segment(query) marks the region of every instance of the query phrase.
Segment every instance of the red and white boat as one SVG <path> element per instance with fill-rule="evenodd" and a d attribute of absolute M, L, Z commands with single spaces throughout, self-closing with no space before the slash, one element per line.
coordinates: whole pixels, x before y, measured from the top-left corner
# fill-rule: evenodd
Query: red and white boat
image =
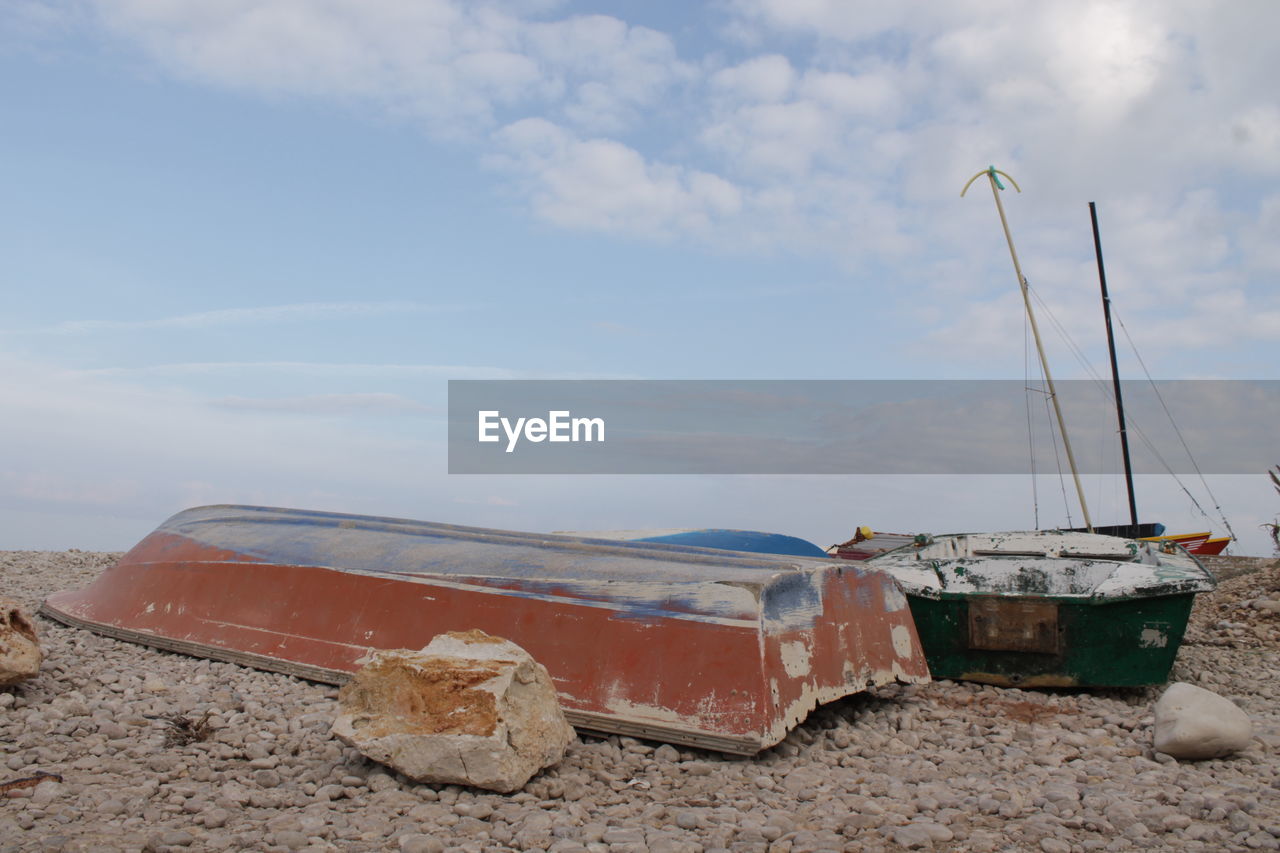
<path fill-rule="evenodd" d="M 816 706 L 890 681 L 925 682 L 930 677 L 905 598 L 888 574 L 826 558 L 749 554 L 711 548 L 474 528 L 407 520 L 248 506 L 212 506 L 187 510 L 170 518 L 85 589 L 55 593 L 41 611 L 59 621 L 125 640 L 333 683 L 344 682 L 370 649 L 422 648 L 438 633 L 476 629 L 511 640 L 548 668 L 571 724 L 581 727 L 749 755 L 778 742 Z"/>

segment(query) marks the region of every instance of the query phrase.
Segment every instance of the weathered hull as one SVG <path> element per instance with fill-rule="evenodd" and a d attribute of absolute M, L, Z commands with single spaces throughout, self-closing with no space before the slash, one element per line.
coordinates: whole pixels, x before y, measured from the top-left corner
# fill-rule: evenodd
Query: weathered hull
<path fill-rule="evenodd" d="M 887 575 L 830 561 L 734 554 L 710 549 L 521 533 L 358 516 L 253 507 L 221 506 L 189 510 L 172 517 L 87 588 L 52 595 L 42 610 L 58 620 L 130 641 L 334 683 L 343 682 L 370 648 L 422 648 L 437 633 L 478 629 L 517 642 L 548 668 L 570 721 L 578 726 L 749 755 L 778 741 L 815 706 L 891 680 L 926 681 L 929 674 L 905 600 Z"/>
<path fill-rule="evenodd" d="M 1133 686 L 1166 682 L 1184 634 L 1195 594 L 1214 588 L 1213 577 L 1192 557 L 1174 543 L 1143 541 L 1076 532 L 1016 532 L 920 537 L 920 541 L 871 560 L 867 565 L 885 570 L 899 581 L 908 599 L 933 677 L 1015 686 Z"/>
<path fill-rule="evenodd" d="M 1007 611 L 1003 632 L 974 630 L 973 620 L 988 614 L 975 611 L 984 605 L 982 596 L 945 596 L 938 599 L 907 595 L 933 678 L 1025 687 L 1086 686 L 1138 686 L 1165 683 L 1177 655 L 1194 599 L 1193 593 L 1152 598 L 1102 602 L 1041 598 L 988 597 L 995 606 L 987 606 L 988 612 Z M 1023 641 L 1009 630 L 1020 617 L 1024 622 L 1052 620 L 1055 633 L 1048 642 L 1036 643 L 1042 633 L 1038 624 L 1024 634 L 1031 641 Z M 978 648 L 974 646 L 1000 646 L 1004 648 Z"/>

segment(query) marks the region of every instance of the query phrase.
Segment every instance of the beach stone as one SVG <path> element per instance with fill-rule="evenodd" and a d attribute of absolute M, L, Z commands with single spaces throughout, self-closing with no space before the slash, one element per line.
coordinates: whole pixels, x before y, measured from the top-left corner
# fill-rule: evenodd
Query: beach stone
<path fill-rule="evenodd" d="M 424 834 L 414 834 L 402 835 L 399 841 L 399 849 L 404 853 L 444 853 L 446 846 L 443 842 Z"/>
<path fill-rule="evenodd" d="M 0 687 L 15 685 L 38 674 L 43 654 L 33 621 L 22 605 L 16 599 L 0 596 Z"/>
<path fill-rule="evenodd" d="M 1168 688 L 1155 704 L 1154 746 L 1156 750 L 1179 759 L 1205 759 L 1222 757 L 1246 748 L 1252 736 L 1252 724 L 1248 715 L 1229 700 L 1209 690 L 1184 682 L 1178 682 Z"/>
<path fill-rule="evenodd" d="M 921 823 L 911 823 L 894 829 L 891 836 L 893 841 L 897 844 L 908 849 L 932 848 L 935 842 L 944 840 L 941 833 L 937 833 L 933 826 Z M 938 827 L 945 831 L 945 840 L 951 840 L 952 834 L 943 827 Z"/>
<path fill-rule="evenodd" d="M 514 643 L 477 631 L 437 635 L 423 651 L 387 650 L 374 652 L 339 694 L 340 712 L 333 725 L 332 733 L 367 756 L 419 782 L 468 785 L 509 794 L 521 788 L 538 770 L 558 764 L 575 736 L 560 707 L 555 689 L 545 668 Z"/>

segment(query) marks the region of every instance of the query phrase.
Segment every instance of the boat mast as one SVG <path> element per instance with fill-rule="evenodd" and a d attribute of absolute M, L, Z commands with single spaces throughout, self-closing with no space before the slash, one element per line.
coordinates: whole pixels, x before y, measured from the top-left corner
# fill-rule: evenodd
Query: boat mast
<path fill-rule="evenodd" d="M 1046 382 L 1049 397 L 1052 403 L 1087 530 L 1094 532 L 1084 493 L 1067 432 L 1065 423 L 1045 353 L 1029 294 L 1028 282 L 1022 272 L 999 192 L 1004 188 L 998 176 L 1003 176 L 1020 192 L 1018 185 L 1009 175 L 991 166 L 972 177 L 966 184 L 961 194 L 962 198 L 973 182 L 984 175 L 988 177 L 1010 253 Z"/>
<path fill-rule="evenodd" d="M 1095 203 L 1091 201 L 1089 206 L 1102 299 L 1119 428 L 1119 433 L 1132 528 L 1131 537 L 1138 537 L 1138 518 L 1126 423 L 1124 413 L 1111 314 L 1111 306 L 1107 286 Z"/>

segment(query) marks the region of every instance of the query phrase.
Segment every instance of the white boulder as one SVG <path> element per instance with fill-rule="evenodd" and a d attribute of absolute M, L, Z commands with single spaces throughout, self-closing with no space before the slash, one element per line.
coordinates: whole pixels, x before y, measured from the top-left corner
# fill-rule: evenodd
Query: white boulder
<path fill-rule="evenodd" d="M 339 694 L 340 710 L 332 733 L 367 756 L 421 782 L 463 784 L 505 793 L 519 790 L 536 772 L 559 762 L 575 734 L 562 713 L 553 683 L 544 667 L 514 643 L 476 631 L 438 635 L 422 651 L 388 650 L 373 652 Z"/>
<path fill-rule="evenodd" d="M 0 687 L 11 686 L 36 675 L 39 671 L 43 655 L 33 621 L 18 601 L 0 595 Z"/>
<path fill-rule="evenodd" d="M 1155 705 L 1154 749 L 1176 758 L 1196 760 L 1222 757 L 1246 748 L 1252 738 L 1252 723 L 1247 714 L 1229 700 L 1201 687 L 1179 681 L 1167 688 Z"/>

